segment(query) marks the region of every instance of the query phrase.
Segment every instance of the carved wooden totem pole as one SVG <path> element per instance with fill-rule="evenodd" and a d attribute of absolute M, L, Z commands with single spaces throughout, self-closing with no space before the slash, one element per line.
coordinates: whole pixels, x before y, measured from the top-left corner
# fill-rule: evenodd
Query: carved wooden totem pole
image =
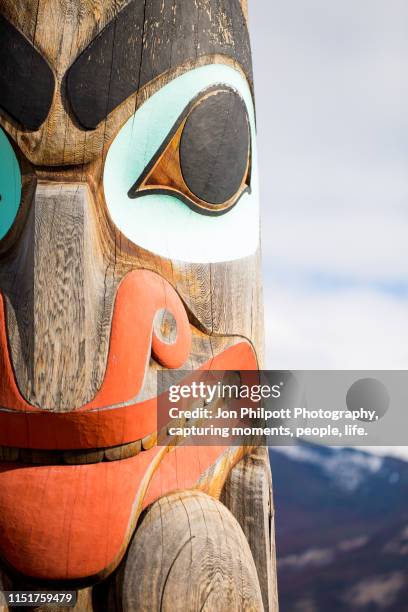
<path fill-rule="evenodd" d="M 257 370 L 262 360 L 262 302 L 259 269 L 259 212 L 252 75 L 245 0 L 0 0 L 0 541 L 2 589 L 79 589 L 78 610 L 173 611 L 277 610 L 270 472 L 266 450 L 246 447 L 156 445 L 156 377 L 161 369 Z"/>

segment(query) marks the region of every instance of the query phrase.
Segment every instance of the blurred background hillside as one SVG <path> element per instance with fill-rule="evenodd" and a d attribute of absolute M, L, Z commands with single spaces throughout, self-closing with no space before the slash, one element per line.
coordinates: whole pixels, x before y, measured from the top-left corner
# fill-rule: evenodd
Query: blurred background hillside
<path fill-rule="evenodd" d="M 262 204 L 263 255 L 268 369 L 408 369 L 408 4 L 403 0 L 346 0 L 331 2 L 322 0 L 255 0 L 249 3 L 256 87 Z M 303 445 L 297 448 L 271 450 L 276 505 L 281 612 L 408 611 L 408 448 L 370 449 L 369 453 L 354 449 L 326 449 Z"/>

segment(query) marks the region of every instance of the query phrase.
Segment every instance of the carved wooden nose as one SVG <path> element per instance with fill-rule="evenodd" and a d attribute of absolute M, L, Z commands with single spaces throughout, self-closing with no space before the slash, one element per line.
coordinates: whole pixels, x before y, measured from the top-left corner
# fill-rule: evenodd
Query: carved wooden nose
<path fill-rule="evenodd" d="M 23 234 L 18 245 L 19 253 L 15 264 L 16 278 L 12 288 L 4 290 L 7 302 L 7 320 L 12 362 L 20 391 L 28 402 L 41 408 L 62 411 L 78 407 L 93 397 L 100 383 L 106 361 L 105 338 L 100 333 L 111 314 L 106 306 L 113 299 L 107 293 L 102 272 L 95 264 L 95 230 L 92 216 L 90 195 L 86 184 L 38 183 Z"/>
<path fill-rule="evenodd" d="M 184 308 L 176 293 L 164 279 L 146 270 L 137 270 L 128 274 L 117 287 L 118 281 L 107 282 L 103 259 L 99 252 L 90 194 L 86 184 L 39 183 L 19 247 L 14 267 L 13 283 L 1 282 L 7 310 L 7 331 L 10 347 L 10 356 L 18 388 L 22 396 L 32 406 L 60 412 L 70 411 L 86 405 L 110 405 L 131 400 L 140 390 L 151 354 L 166 367 L 179 367 L 188 356 L 190 347 L 190 329 Z"/>

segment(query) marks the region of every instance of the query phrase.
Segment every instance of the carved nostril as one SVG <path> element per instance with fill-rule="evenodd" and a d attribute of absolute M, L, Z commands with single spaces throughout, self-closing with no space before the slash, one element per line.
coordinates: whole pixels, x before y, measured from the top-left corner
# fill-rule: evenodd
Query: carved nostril
<path fill-rule="evenodd" d="M 153 326 L 154 333 L 161 342 L 171 345 L 175 343 L 177 339 L 177 322 L 175 318 L 171 312 L 165 309 L 160 309 L 156 314 L 154 319 Z"/>
<path fill-rule="evenodd" d="M 172 286 L 162 276 L 147 270 L 138 269 L 128 273 L 119 286 L 116 297 L 112 322 L 108 361 L 103 384 L 91 407 L 97 407 L 116 404 L 129 398 L 134 398 L 141 390 L 145 374 L 146 364 L 151 354 L 156 361 L 166 368 L 174 369 L 179 368 L 185 363 L 190 353 L 191 345 L 191 330 L 186 310 L 180 298 Z"/>

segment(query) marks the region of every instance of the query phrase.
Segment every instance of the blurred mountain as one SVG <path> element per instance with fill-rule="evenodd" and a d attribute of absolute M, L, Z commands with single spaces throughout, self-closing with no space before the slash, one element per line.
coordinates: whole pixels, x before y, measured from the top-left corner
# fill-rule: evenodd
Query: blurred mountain
<path fill-rule="evenodd" d="M 276 518 L 278 562 L 278 574 L 281 612 L 408 612 L 408 462 L 390 457 L 380 457 L 353 449 L 328 448 L 305 444 L 299 446 L 271 448 L 270 455 L 273 477 Z"/>

